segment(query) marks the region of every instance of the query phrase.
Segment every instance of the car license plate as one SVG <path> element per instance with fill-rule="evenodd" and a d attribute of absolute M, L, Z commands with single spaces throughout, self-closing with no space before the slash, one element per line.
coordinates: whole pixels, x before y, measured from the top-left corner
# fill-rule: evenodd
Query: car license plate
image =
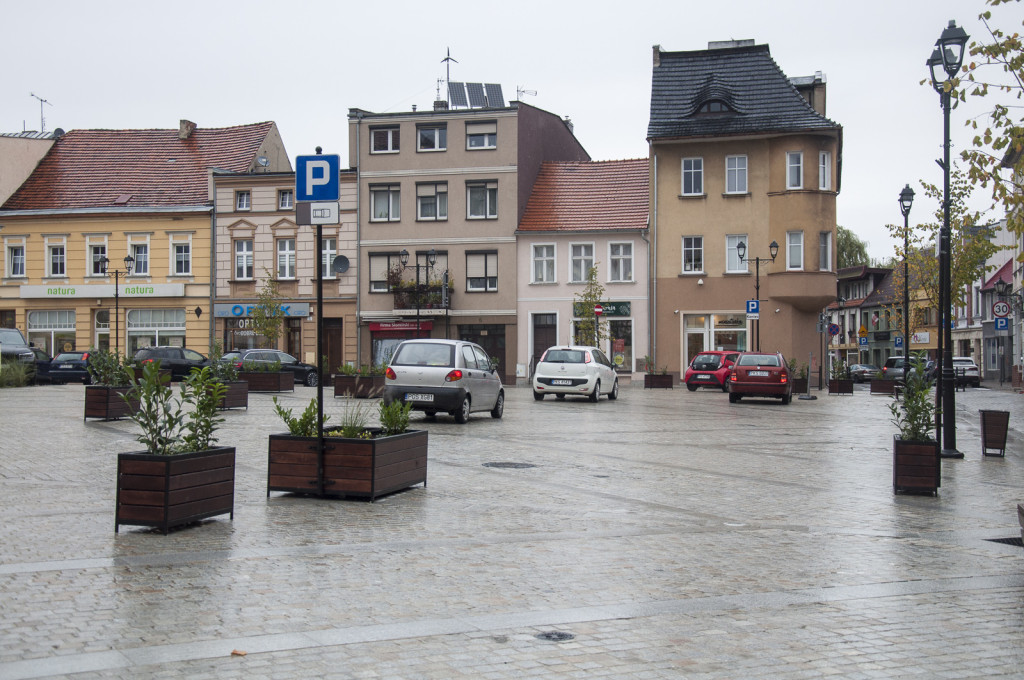
<path fill-rule="evenodd" d="M 407 393 L 405 396 L 406 401 L 431 402 L 435 399 L 433 394 L 411 393 Z"/>
<path fill-rule="evenodd" d="M 72 367 L 72 365 L 68 364 L 63 364 L 59 365 L 59 368 L 64 369 L 71 369 Z"/>
<path fill-rule="evenodd" d="M 702 380 L 706 380 L 710 379 L 710 375 L 702 374 L 697 376 L 697 379 Z"/>
<path fill-rule="evenodd" d="M 754 377 L 768 377 L 770 372 L 766 371 L 753 370 L 749 372 L 749 376 Z"/>
<path fill-rule="evenodd" d="M 572 381 L 567 379 L 552 379 L 551 384 L 561 386 L 572 386 Z"/>

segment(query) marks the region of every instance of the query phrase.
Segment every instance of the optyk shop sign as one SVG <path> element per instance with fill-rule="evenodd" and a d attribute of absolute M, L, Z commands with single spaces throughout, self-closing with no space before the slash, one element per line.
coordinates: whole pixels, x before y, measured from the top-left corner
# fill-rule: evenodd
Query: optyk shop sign
<path fill-rule="evenodd" d="M 252 310 L 259 305 L 244 303 L 231 304 L 233 303 L 219 303 L 214 305 L 214 316 L 220 318 L 239 318 L 251 316 Z M 280 305 L 282 317 L 305 317 L 309 315 L 309 303 L 284 303 Z"/>

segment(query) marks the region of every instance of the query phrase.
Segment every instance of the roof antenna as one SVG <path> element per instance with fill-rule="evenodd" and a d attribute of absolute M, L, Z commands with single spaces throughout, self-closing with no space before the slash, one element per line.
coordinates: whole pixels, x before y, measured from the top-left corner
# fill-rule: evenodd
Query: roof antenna
<path fill-rule="evenodd" d="M 49 101 L 42 98 L 32 93 L 29 94 L 40 101 L 40 134 L 45 133 L 45 119 L 43 113 L 43 104 L 53 105 Z"/>
<path fill-rule="evenodd" d="M 450 62 L 459 63 L 459 62 L 450 56 L 450 46 L 447 50 L 447 56 L 440 62 L 446 64 L 446 85 L 450 85 Z M 447 97 L 445 98 L 449 100 L 449 106 L 451 106 L 450 97 L 450 87 L 449 92 Z"/>
<path fill-rule="evenodd" d="M 517 100 L 521 101 L 523 96 L 524 95 L 537 96 L 537 91 L 535 90 L 524 89 L 522 86 L 517 86 Z"/>

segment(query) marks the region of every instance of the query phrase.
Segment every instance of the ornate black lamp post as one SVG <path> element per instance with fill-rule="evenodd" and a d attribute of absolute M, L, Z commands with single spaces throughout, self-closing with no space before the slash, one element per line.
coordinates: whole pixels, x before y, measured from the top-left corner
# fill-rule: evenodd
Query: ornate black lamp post
<path fill-rule="evenodd" d="M 914 192 L 908 185 L 900 192 L 899 199 L 900 209 L 904 219 L 904 249 L 903 266 L 904 270 L 903 303 L 903 329 L 904 357 L 909 360 L 910 344 L 909 316 L 910 312 L 909 301 L 909 269 L 908 265 L 909 243 L 909 215 L 914 197 Z"/>
<path fill-rule="evenodd" d="M 108 269 L 109 259 L 105 256 L 100 259 L 101 269 L 101 273 L 107 276 L 114 275 L 115 279 L 115 351 L 119 353 L 119 278 L 121 275 L 130 276 L 133 270 L 135 260 L 130 254 L 123 259 L 125 270 Z"/>
<path fill-rule="evenodd" d="M 955 396 L 955 378 L 952 360 L 951 295 L 950 175 L 951 168 L 950 153 L 950 116 L 952 93 L 964 57 L 966 44 L 969 36 L 951 20 L 935 44 L 935 48 L 926 63 L 929 67 L 932 85 L 940 97 L 944 121 L 944 156 L 940 164 L 943 169 L 944 181 L 943 206 L 943 223 L 940 233 L 939 253 L 940 283 L 938 316 L 941 359 L 941 411 L 943 442 L 940 455 L 945 458 L 963 458 L 963 454 L 956 449 Z"/>
<path fill-rule="evenodd" d="M 429 273 L 436 262 L 437 254 L 435 249 L 429 250 L 427 254 L 427 260 L 425 265 L 418 264 L 408 265 L 409 257 L 409 252 L 403 248 L 400 254 L 400 262 L 403 270 L 411 266 L 416 268 L 416 286 L 415 291 L 416 313 L 416 337 L 420 337 L 420 312 L 422 301 L 422 296 L 420 288 L 420 269 L 423 268 L 427 270 L 427 281 L 429 285 Z"/>
<path fill-rule="evenodd" d="M 769 246 L 770 258 L 762 258 L 758 257 L 752 258 L 745 258 L 746 252 L 746 244 L 741 240 L 737 245 L 737 253 L 741 262 L 755 261 L 755 298 L 759 303 L 759 267 L 761 262 L 769 263 L 774 262 L 778 254 L 779 246 L 774 239 Z M 756 350 L 761 351 L 760 340 L 760 321 L 758 317 L 756 327 Z"/>

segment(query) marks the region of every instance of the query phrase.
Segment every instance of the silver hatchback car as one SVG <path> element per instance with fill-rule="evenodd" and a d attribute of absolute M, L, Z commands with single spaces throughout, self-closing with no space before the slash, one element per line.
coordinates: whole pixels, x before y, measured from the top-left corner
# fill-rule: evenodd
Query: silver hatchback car
<path fill-rule="evenodd" d="M 457 423 L 465 423 L 472 412 L 489 411 L 493 418 L 502 418 L 505 396 L 500 377 L 489 356 L 480 346 L 472 342 L 441 339 L 416 339 L 403 341 L 395 350 L 385 374 L 386 380 L 383 398 L 384 403 L 398 401 L 411 404 L 414 410 L 423 411 L 429 419 L 444 411 L 453 416 Z"/>
<path fill-rule="evenodd" d="M 619 386 L 614 366 L 605 354 L 598 348 L 590 346 L 577 346 L 554 346 L 546 350 L 537 365 L 533 379 L 533 393 L 536 400 L 542 400 L 546 394 L 553 394 L 562 400 L 567 395 L 580 395 L 587 396 L 596 403 L 605 389 L 609 400 L 617 399 Z"/>

